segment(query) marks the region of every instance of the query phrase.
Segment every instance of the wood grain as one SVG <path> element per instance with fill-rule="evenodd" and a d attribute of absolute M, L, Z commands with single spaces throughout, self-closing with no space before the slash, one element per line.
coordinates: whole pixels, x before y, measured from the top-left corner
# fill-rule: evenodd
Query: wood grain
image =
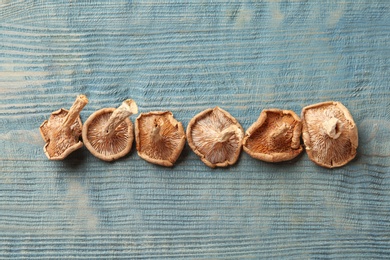
<path fill-rule="evenodd" d="M 0 150 L 0 258 L 55 259 L 76 258 L 85 259 L 108 258 L 121 259 L 184 258 L 259 259 L 268 258 L 315 259 L 319 258 L 364 259 L 388 258 L 390 251 L 390 89 L 389 85 L 390 39 L 390 2 L 362 0 L 352 1 L 226 1 L 185 3 L 165 1 L 118 1 L 86 3 L 75 1 L 0 1 Z M 271 164 L 255 160 L 243 152 L 236 165 L 223 169 L 210 169 L 186 146 L 175 167 L 165 168 L 150 164 L 138 157 L 134 149 L 128 156 L 113 163 L 106 163 L 94 158 L 84 147 L 63 161 L 48 161 L 43 152 L 44 143 L 39 134 L 38 126 L 54 111 L 62 107 L 68 109 L 77 95 L 85 93 L 90 101 L 80 115 L 84 121 L 95 111 L 104 107 L 116 107 L 127 97 L 136 100 L 140 111 L 169 110 L 186 127 L 191 118 L 204 109 L 217 105 L 234 115 L 246 130 L 265 108 L 291 109 L 298 114 L 305 105 L 330 100 L 340 101 L 351 111 L 359 130 L 358 157 L 343 168 L 328 170 L 314 165 L 305 154 L 290 163 Z"/>

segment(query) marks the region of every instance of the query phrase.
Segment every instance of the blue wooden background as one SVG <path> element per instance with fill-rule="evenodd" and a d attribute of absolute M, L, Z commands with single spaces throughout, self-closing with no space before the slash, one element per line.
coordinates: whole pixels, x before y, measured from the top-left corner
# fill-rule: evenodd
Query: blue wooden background
<path fill-rule="evenodd" d="M 0 258 L 52 259 L 57 258 L 168 258 L 215 258 L 230 259 L 259 258 L 324 259 L 328 258 L 351 259 L 389 258 L 390 251 L 390 1 L 353 0 L 339 1 L 197 1 L 186 3 L 181 1 L 16 1 L 0 0 Z M 185 127 L 194 115 L 207 108 L 218 105 L 236 117 L 246 129 L 254 122 L 264 108 L 290 109 L 299 114 L 303 106 L 327 100 L 341 101 L 351 112 L 358 126 L 360 146 L 355 160 L 343 168 L 329 170 L 317 166 L 304 154 L 292 162 L 273 164 L 256 161 L 243 152 L 236 166 L 222 169 L 210 169 L 186 146 L 175 167 L 165 168 L 150 164 L 138 157 L 134 148 L 124 159 L 111 163 L 101 161 L 82 148 L 63 161 L 48 161 L 44 154 L 38 127 L 56 109 L 69 107 L 79 93 L 87 94 L 90 102 L 81 113 L 82 121 L 99 108 L 118 106 L 124 99 L 133 98 L 138 103 L 140 112 L 155 110 L 171 110 Z"/>

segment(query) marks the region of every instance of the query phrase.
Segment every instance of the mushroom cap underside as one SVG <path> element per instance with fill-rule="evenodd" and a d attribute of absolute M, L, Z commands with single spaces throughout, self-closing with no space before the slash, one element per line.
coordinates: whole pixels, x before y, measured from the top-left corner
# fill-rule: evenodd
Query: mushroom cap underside
<path fill-rule="evenodd" d="M 107 161 L 112 161 L 121 158 L 130 152 L 134 138 L 133 125 L 130 119 L 126 118 L 116 127 L 114 132 L 112 135 L 108 135 L 103 130 L 110 117 L 116 108 L 104 108 L 93 113 L 84 124 L 82 135 L 84 143 L 87 148 L 93 155 L 102 160 Z"/>
<path fill-rule="evenodd" d="M 306 106 L 302 111 L 302 121 L 303 125 L 302 136 L 306 149 L 307 154 L 312 161 L 321 166 L 328 168 L 340 167 L 346 164 L 350 161 L 355 158 L 357 152 L 358 142 L 358 131 L 355 123 L 350 113 L 346 107 L 339 102 L 331 101 Z"/>
<path fill-rule="evenodd" d="M 173 166 L 183 150 L 185 143 L 185 133 L 182 124 L 174 118 L 171 112 L 167 111 L 154 111 L 147 113 L 143 113 L 139 115 L 135 122 L 135 128 L 136 148 L 139 156 L 145 160 L 152 163 L 164 166 Z"/>
<path fill-rule="evenodd" d="M 301 127 L 301 120 L 292 110 L 266 109 L 261 112 L 259 117 L 256 122 L 251 125 L 247 130 L 243 142 L 243 148 L 251 157 L 268 162 L 278 162 L 290 160 L 296 157 L 303 151 L 303 147 L 300 145 Z"/>
<path fill-rule="evenodd" d="M 186 132 L 188 143 L 191 148 L 207 166 L 214 168 L 215 167 L 225 167 L 234 164 L 237 160 L 241 151 L 242 143 L 242 139 L 244 135 L 243 129 L 236 119 L 226 111 L 218 107 L 207 109 L 194 116 L 190 121 Z"/>
<path fill-rule="evenodd" d="M 49 159 L 54 160 L 61 160 L 67 157 L 69 154 L 83 146 L 83 143 L 79 140 L 82 133 L 82 123 L 80 117 L 78 116 L 76 121 L 69 127 L 62 127 L 62 124 L 65 118 L 69 111 L 62 108 L 52 113 L 47 121 L 46 119 L 41 125 L 39 129 L 42 137 L 45 141 L 44 152 Z"/>

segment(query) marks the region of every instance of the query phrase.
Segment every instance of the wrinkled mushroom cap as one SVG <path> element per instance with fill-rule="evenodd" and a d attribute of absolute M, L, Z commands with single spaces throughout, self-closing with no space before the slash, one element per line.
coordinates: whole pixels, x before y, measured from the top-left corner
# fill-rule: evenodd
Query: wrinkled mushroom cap
<path fill-rule="evenodd" d="M 135 128 L 136 148 L 139 156 L 145 160 L 152 163 L 164 166 L 173 166 L 180 154 L 185 144 L 185 133 L 182 124 L 174 118 L 171 112 L 167 111 L 155 111 L 147 113 L 143 113 L 139 115 L 135 122 Z"/>
<path fill-rule="evenodd" d="M 105 161 L 112 161 L 120 158 L 130 152 L 134 138 L 133 125 L 129 118 L 124 119 L 115 129 L 115 133 L 111 136 L 106 135 L 103 130 L 110 117 L 115 110 L 115 108 L 104 108 L 93 113 L 84 124 L 82 135 L 84 144 L 91 153 L 98 158 Z"/>
<path fill-rule="evenodd" d="M 247 129 L 243 142 L 243 148 L 251 157 L 268 162 L 278 162 L 290 160 L 294 158 L 302 152 L 303 148 L 300 144 L 301 128 L 302 126 L 300 118 L 291 110 L 268 109 L 262 111 L 258 119 L 251 127 Z"/>
<path fill-rule="evenodd" d="M 243 137 L 244 133 L 243 129 L 236 119 L 226 111 L 216 106 L 215 108 L 206 110 L 193 117 L 189 123 L 186 133 L 189 146 L 201 159 L 208 167 L 225 167 L 234 164 L 237 160 L 241 151 Z"/>
<path fill-rule="evenodd" d="M 301 117 L 303 125 L 302 136 L 308 156 L 312 161 L 321 166 L 329 168 L 340 167 L 346 164 L 356 156 L 356 150 L 358 146 L 358 131 L 354 121 L 350 113 L 346 107 L 339 102 L 329 101 L 308 106 L 303 108 Z"/>
<path fill-rule="evenodd" d="M 83 146 L 83 143 L 79 139 L 82 132 L 82 122 L 79 116 L 70 127 L 62 127 L 63 122 L 69 111 L 65 109 L 60 109 L 55 111 L 50 115 L 49 119 L 44 121 L 41 125 L 39 129 L 42 137 L 46 143 L 44 147 L 44 151 L 47 157 L 52 160 L 62 160 L 68 156 L 69 154 Z"/>

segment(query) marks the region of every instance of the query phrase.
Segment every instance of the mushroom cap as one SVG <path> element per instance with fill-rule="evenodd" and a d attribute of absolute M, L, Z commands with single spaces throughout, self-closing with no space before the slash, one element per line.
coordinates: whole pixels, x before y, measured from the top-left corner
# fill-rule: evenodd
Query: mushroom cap
<path fill-rule="evenodd" d="M 321 166 L 328 168 L 340 167 L 346 164 L 356 156 L 356 150 L 358 146 L 358 131 L 355 123 L 350 113 L 346 107 L 339 102 L 329 101 L 308 106 L 303 108 L 301 116 L 303 125 L 302 136 L 308 156 L 312 161 Z M 333 124 L 333 128 L 327 128 L 326 122 Z"/>
<path fill-rule="evenodd" d="M 69 127 L 62 127 L 62 124 L 65 118 L 69 111 L 65 109 L 59 109 L 59 110 L 52 112 L 48 120 L 46 120 L 41 124 L 40 129 L 40 133 L 42 137 L 46 143 L 44 147 L 44 151 L 47 157 L 52 160 L 62 160 L 68 156 L 69 154 L 83 146 L 83 143 L 79 139 L 82 132 L 82 123 L 80 117 L 78 116 L 75 122 Z"/>
<path fill-rule="evenodd" d="M 141 113 L 137 118 L 135 122 L 135 130 L 136 148 L 139 156 L 148 162 L 164 166 L 173 166 L 183 149 L 185 144 L 185 133 L 182 124 L 174 118 L 171 112 L 167 111 L 153 111 L 148 113 Z M 153 138 L 152 131 L 158 127 L 159 133 L 157 138 Z"/>
<path fill-rule="evenodd" d="M 111 137 L 103 133 L 103 128 L 116 108 L 103 108 L 93 113 L 84 124 L 82 134 L 84 144 L 91 153 L 98 158 L 105 161 L 112 161 L 121 158 L 130 152 L 134 138 L 133 129 L 133 125 L 130 119 L 126 118 L 116 127 L 115 132 Z"/>
<path fill-rule="evenodd" d="M 206 109 L 192 118 L 188 125 L 186 133 L 189 146 L 201 159 L 206 165 L 212 168 L 217 167 L 225 167 L 234 164 L 237 160 L 241 151 L 242 141 L 244 134 L 244 130 L 235 118 L 226 111 L 218 107 Z M 221 143 L 221 136 L 224 132 L 229 134 L 225 136 L 226 140 Z"/>
<path fill-rule="evenodd" d="M 301 128 L 302 126 L 300 118 L 291 110 L 267 109 L 261 112 L 259 117 L 256 122 L 251 125 L 247 130 L 243 142 L 243 148 L 251 157 L 268 162 L 278 162 L 291 160 L 300 154 L 303 150 L 303 148 L 300 144 Z"/>

